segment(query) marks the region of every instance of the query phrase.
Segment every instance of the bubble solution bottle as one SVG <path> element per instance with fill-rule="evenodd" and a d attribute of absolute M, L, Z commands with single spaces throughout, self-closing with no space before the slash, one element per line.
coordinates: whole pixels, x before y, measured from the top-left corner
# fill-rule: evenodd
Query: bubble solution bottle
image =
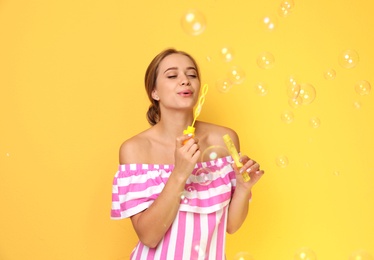
<path fill-rule="evenodd" d="M 223 139 L 235 163 L 239 170 L 243 165 L 240 161 L 240 157 L 234 144 L 232 140 L 228 134 L 223 135 Z M 242 176 L 245 182 L 247 182 L 251 179 L 250 178 L 249 174 L 245 171 L 242 174 Z"/>

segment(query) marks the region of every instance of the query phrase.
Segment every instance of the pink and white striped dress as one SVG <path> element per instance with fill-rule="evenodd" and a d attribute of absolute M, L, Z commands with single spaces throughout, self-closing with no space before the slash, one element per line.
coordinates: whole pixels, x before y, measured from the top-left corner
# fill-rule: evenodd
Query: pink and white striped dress
<path fill-rule="evenodd" d="M 225 245 L 227 216 L 229 203 L 236 186 L 235 174 L 231 166 L 232 158 L 228 156 L 207 162 L 197 163 L 194 170 L 185 185 L 185 190 L 181 196 L 181 201 L 179 211 L 172 225 L 156 248 L 149 248 L 139 241 L 131 255 L 131 259 L 189 260 L 208 259 L 221 260 L 225 259 Z M 148 208 L 156 199 L 163 189 L 174 167 L 173 165 L 150 164 L 119 164 L 119 169 L 114 178 L 113 185 L 111 219 L 117 219 L 128 218 Z"/>

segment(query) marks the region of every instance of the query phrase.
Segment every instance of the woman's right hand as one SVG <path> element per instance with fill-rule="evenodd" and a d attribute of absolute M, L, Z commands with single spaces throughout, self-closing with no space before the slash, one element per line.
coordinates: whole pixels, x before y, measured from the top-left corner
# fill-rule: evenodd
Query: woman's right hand
<path fill-rule="evenodd" d="M 196 164 L 199 158 L 201 153 L 199 149 L 198 139 L 190 135 L 184 135 L 176 138 L 176 147 L 174 157 L 175 163 L 174 172 L 178 174 L 186 180 L 190 175 L 195 167 Z"/>
<path fill-rule="evenodd" d="M 200 155 L 200 153 L 197 139 L 187 135 L 184 135 L 177 138 L 174 159 L 175 165 L 170 177 L 162 191 L 154 202 L 145 210 L 132 216 L 131 219 L 133 225 L 140 240 L 144 244 L 152 248 L 157 246 L 164 236 L 172 224 L 175 218 L 178 213 L 181 201 L 181 194 L 183 194 L 186 182 L 193 170 Z M 182 143 L 187 140 L 184 146 L 183 144 Z"/>

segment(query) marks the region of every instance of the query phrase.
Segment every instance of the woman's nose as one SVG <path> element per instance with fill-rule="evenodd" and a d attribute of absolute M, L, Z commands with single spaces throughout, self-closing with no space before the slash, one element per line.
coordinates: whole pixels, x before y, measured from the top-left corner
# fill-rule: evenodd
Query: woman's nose
<path fill-rule="evenodd" d="M 187 76 L 182 76 L 181 80 L 181 84 L 182 86 L 186 85 L 189 86 L 190 84 L 190 82 Z"/>

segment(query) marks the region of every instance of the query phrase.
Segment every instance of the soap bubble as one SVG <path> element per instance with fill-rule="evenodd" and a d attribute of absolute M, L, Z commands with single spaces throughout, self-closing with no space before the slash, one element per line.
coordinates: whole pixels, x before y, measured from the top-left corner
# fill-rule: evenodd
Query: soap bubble
<path fill-rule="evenodd" d="M 240 84 L 244 81 L 245 77 L 245 71 L 239 67 L 235 66 L 233 67 L 232 67 L 228 74 L 228 76 L 231 82 L 235 84 Z"/>
<path fill-rule="evenodd" d="M 219 158 L 222 158 L 228 155 L 229 154 L 227 148 L 223 146 L 217 145 L 212 145 L 214 146 L 210 146 L 204 150 L 201 156 L 201 161 L 204 162 L 215 160 Z"/>
<path fill-rule="evenodd" d="M 192 199 L 195 195 L 193 194 L 197 191 L 196 190 L 192 183 L 191 185 L 187 186 L 183 192 L 181 194 L 181 203 L 186 204 L 188 204 L 190 199 Z"/>
<path fill-rule="evenodd" d="M 262 52 L 257 58 L 257 64 L 260 68 L 265 69 L 269 69 L 273 67 L 274 65 L 275 60 L 273 55 L 269 52 Z"/>
<path fill-rule="evenodd" d="M 234 56 L 234 51 L 229 47 L 223 47 L 220 52 L 221 56 L 222 57 L 224 61 L 228 62 L 232 61 L 232 60 Z"/>
<path fill-rule="evenodd" d="M 182 27 L 186 33 L 195 36 L 200 34 L 205 30 L 206 26 L 206 21 L 204 15 L 200 12 L 196 10 L 188 10 L 184 15 L 181 22 L 182 26 Z"/>
<path fill-rule="evenodd" d="M 363 250 L 359 250 L 354 252 L 350 255 L 349 260 L 374 260 L 374 257 L 367 252 Z"/>
<path fill-rule="evenodd" d="M 207 248 L 206 244 L 200 241 L 193 241 L 192 245 L 191 260 L 196 260 L 205 259 L 207 258 L 206 254 L 206 250 Z"/>
<path fill-rule="evenodd" d="M 362 106 L 360 101 L 355 101 L 353 104 L 353 105 L 356 109 L 360 109 L 361 107 Z"/>
<path fill-rule="evenodd" d="M 316 96 L 316 92 L 314 86 L 308 83 L 303 83 L 301 84 L 300 85 L 300 91 L 299 95 L 302 99 L 302 103 L 303 105 L 307 105 L 313 102 Z"/>
<path fill-rule="evenodd" d="M 287 156 L 283 155 L 281 155 L 277 157 L 276 160 L 276 165 L 282 168 L 284 168 L 288 166 L 289 162 Z"/>
<path fill-rule="evenodd" d="M 228 79 L 217 79 L 216 82 L 216 88 L 219 92 L 224 93 L 230 92 L 229 91 L 232 87 L 233 83 Z"/>
<path fill-rule="evenodd" d="M 293 111 L 287 111 L 289 110 L 285 111 L 281 114 L 281 120 L 286 123 L 288 124 L 292 122 L 293 122 L 294 118 L 294 116 L 292 112 Z"/>
<path fill-rule="evenodd" d="M 283 0 L 278 8 L 278 13 L 281 17 L 285 17 L 289 16 L 292 11 L 294 7 L 294 1 L 292 0 Z"/>
<path fill-rule="evenodd" d="M 298 81 L 295 76 L 291 75 L 291 77 L 290 75 L 286 81 L 287 92 L 287 96 L 292 99 L 296 99 L 299 95 L 300 91 L 300 85 Z"/>
<path fill-rule="evenodd" d="M 261 21 L 261 24 L 264 29 L 268 31 L 274 31 L 277 25 L 277 20 L 275 16 L 271 15 L 266 15 L 268 16 L 264 16 Z"/>
<path fill-rule="evenodd" d="M 237 253 L 234 257 L 234 260 L 254 260 L 253 256 L 249 253 L 247 252 L 241 252 Z"/>
<path fill-rule="evenodd" d="M 369 94 L 371 90 L 371 86 L 369 82 L 365 80 L 362 80 L 358 81 L 355 85 L 355 90 L 357 94 L 362 95 L 367 95 Z"/>
<path fill-rule="evenodd" d="M 197 190 L 192 186 L 188 186 L 185 190 L 190 193 L 194 192 Z"/>
<path fill-rule="evenodd" d="M 359 61 L 359 57 L 358 53 L 354 50 L 353 50 L 347 49 L 349 50 L 344 50 L 340 55 L 338 59 L 340 65 L 344 68 L 350 69 L 355 67 L 357 65 Z"/>
<path fill-rule="evenodd" d="M 320 119 L 316 117 L 312 117 L 309 121 L 311 127 L 314 128 L 318 128 L 320 125 Z"/>
<path fill-rule="evenodd" d="M 298 81 L 295 76 L 291 75 L 286 80 L 286 86 L 288 99 L 288 103 L 291 107 L 295 108 L 300 106 L 301 105 L 303 100 L 302 99 L 299 95 L 300 93 L 300 85 Z"/>
<path fill-rule="evenodd" d="M 310 249 L 306 247 L 305 247 L 298 249 L 294 256 L 294 260 L 317 260 L 316 254 Z"/>
<path fill-rule="evenodd" d="M 288 104 L 289 102 L 290 107 L 295 108 L 297 108 L 301 106 L 303 101 L 301 97 L 299 96 L 295 98 L 289 98 Z"/>
<path fill-rule="evenodd" d="M 194 180 L 195 182 L 205 186 L 210 184 L 213 180 L 213 174 L 211 169 L 206 167 L 204 168 L 199 168 L 196 172 L 194 176 L 195 180 Z"/>
<path fill-rule="evenodd" d="M 324 71 L 324 78 L 327 80 L 332 80 L 336 78 L 336 71 L 333 69 L 328 69 Z"/>
<path fill-rule="evenodd" d="M 189 202 L 189 201 L 185 193 L 183 192 L 182 191 L 181 198 L 181 203 L 186 204 L 190 203 Z"/>
<path fill-rule="evenodd" d="M 303 98 L 300 96 L 301 86 L 297 78 L 293 75 L 290 75 L 286 80 L 286 85 L 287 95 L 289 99 L 289 101 L 288 102 L 291 107 L 296 108 L 302 105 L 303 101 Z"/>
<path fill-rule="evenodd" d="M 268 93 L 268 89 L 267 84 L 262 82 L 259 82 L 255 84 L 255 91 L 258 95 L 263 96 L 264 96 Z"/>

